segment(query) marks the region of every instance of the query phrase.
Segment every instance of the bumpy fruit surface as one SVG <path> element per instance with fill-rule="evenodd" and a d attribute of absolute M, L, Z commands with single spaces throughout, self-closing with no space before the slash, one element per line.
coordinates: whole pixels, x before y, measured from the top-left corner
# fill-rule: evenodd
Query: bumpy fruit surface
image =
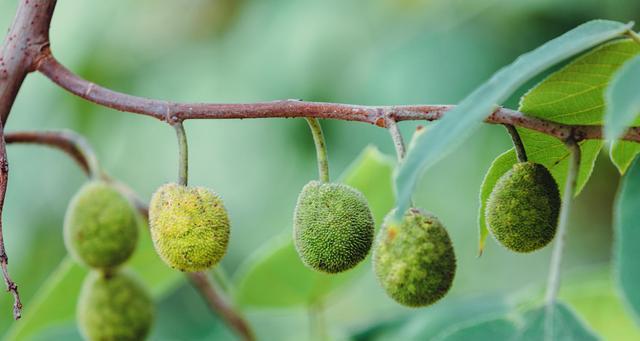
<path fill-rule="evenodd" d="M 222 258 L 226 252 L 230 233 L 230 225 L 227 212 L 220 197 L 210 190 L 202 187 L 186 187 L 173 183 L 169 183 L 159 188 L 154 194 L 151 200 L 149 214 L 151 233 L 155 248 L 162 259 L 171 267 L 186 272 L 203 271 L 217 264 Z"/>
<path fill-rule="evenodd" d="M 112 274 L 106 278 L 102 273 L 95 271 L 87 275 L 80 294 L 77 310 L 77 317 L 81 331 L 85 339 L 94 341 L 129 340 L 143 340 L 147 334 L 152 324 L 154 312 L 153 304 L 146 290 L 133 278 L 126 272 Z"/>
<path fill-rule="evenodd" d="M 354 267 L 367 256 L 373 241 L 375 224 L 366 199 L 360 192 L 348 186 L 340 184 L 310 181 L 302 190 L 299 196 L 294 214 L 294 240 L 296 249 L 303 262 L 310 268 L 327 273 L 338 273 Z"/>
<path fill-rule="evenodd" d="M 552 240 L 555 234 L 561 202 L 558 187 L 552 175 L 543 165 L 530 162 L 524 162 L 516 164 L 498 180 L 488 200 L 485 216 L 489 229 L 496 240 L 507 248 L 517 252 L 530 252 L 542 248 Z"/>
<path fill-rule="evenodd" d="M 410 208 L 405 214 L 401 222 L 395 224 L 392 219 L 394 212 L 388 215 L 379 234 L 374 247 L 373 260 L 374 270 L 380 283 L 389 296 L 401 304 L 413 307 L 429 305 L 437 301 L 445 295 L 451 287 L 456 272 L 456 260 L 454 250 L 447 231 L 435 216 L 416 208 Z"/>
<path fill-rule="evenodd" d="M 138 230 L 135 211 L 127 199 L 122 196 L 116 189 L 107 183 L 100 181 L 93 181 L 84 185 L 73 198 L 66 212 L 64 227 L 65 244 L 68 250 L 78 261 L 94 268 L 112 268 L 122 263 L 130 257 L 136 246 L 138 235 Z"/>

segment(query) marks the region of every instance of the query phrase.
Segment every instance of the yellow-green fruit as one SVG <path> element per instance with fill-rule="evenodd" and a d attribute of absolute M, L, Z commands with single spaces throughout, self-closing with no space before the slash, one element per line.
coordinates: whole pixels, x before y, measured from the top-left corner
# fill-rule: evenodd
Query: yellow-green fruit
<path fill-rule="evenodd" d="M 552 175 L 543 165 L 530 162 L 523 162 L 516 164 L 498 180 L 488 200 L 485 215 L 489 230 L 497 241 L 506 247 L 517 252 L 530 252 L 542 248 L 552 240 L 555 234 L 561 202 L 558 187 Z"/>
<path fill-rule="evenodd" d="M 416 208 L 409 208 L 400 222 L 393 222 L 394 211 L 387 216 L 374 246 L 373 257 L 374 270 L 380 283 L 390 297 L 399 303 L 407 306 L 416 307 L 429 305 L 437 301 L 445 295 L 451 287 L 456 272 L 456 260 L 454 250 L 448 234 L 442 224 L 435 216 Z"/>
<path fill-rule="evenodd" d="M 138 230 L 135 211 L 127 199 L 122 196 L 114 187 L 105 182 L 99 181 L 91 181 L 83 186 L 71 201 L 66 213 L 64 225 L 64 237 L 67 249 L 77 260 L 91 267 L 104 269 L 114 267 L 126 261 L 134 251 L 138 236 Z"/>
<path fill-rule="evenodd" d="M 126 272 L 119 272 L 106 277 L 102 273 L 95 271 L 87 275 L 80 293 L 77 310 L 77 317 L 80 329 L 85 339 L 93 341 L 108 341 L 143 340 L 148 333 L 153 321 L 154 307 L 151 299 L 146 291 L 139 282 Z"/>
<path fill-rule="evenodd" d="M 155 248 L 160 257 L 171 267 L 186 272 L 203 271 L 217 264 L 222 258 L 226 252 L 230 233 L 230 224 L 227 212 L 220 197 L 209 189 L 201 187 L 187 187 L 173 183 L 169 183 L 161 187 L 154 193 L 150 203 L 149 215 L 150 229 Z"/>
<path fill-rule="evenodd" d="M 301 190 L 294 213 L 294 238 L 296 250 L 304 263 L 309 267 L 316 270 L 329 273 L 338 273 L 349 269 L 355 266 L 366 257 L 371 247 L 374 236 L 374 221 L 366 199 L 361 193 L 351 187 L 340 184 L 311 181 Z"/>

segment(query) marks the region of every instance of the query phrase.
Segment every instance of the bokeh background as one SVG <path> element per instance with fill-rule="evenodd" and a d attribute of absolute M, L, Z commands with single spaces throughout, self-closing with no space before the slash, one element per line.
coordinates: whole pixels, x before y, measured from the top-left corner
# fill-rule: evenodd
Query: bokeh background
<path fill-rule="evenodd" d="M 58 3 L 51 31 L 52 50 L 66 66 L 93 82 L 136 95 L 180 101 L 245 102 L 291 98 L 374 105 L 431 103 L 442 104 L 455 103 L 499 68 L 521 54 L 589 19 L 640 20 L 640 2 L 629 0 L 506 1 L 446 0 L 179 0 L 99 1 L 65 0 Z M 485 125 L 462 147 L 427 172 L 416 191 L 415 203 L 437 214 L 449 228 L 460 264 L 451 294 L 432 308 L 408 309 L 397 305 L 381 291 L 369 269 L 325 304 L 332 338 L 344 338 L 392 320 L 414 318 L 412 328 L 422 328 L 452 307 L 489 304 L 496 297 L 536 297 L 545 285 L 550 248 L 528 255 L 511 254 L 491 240 L 483 257 L 476 258 L 478 195 L 480 184 L 492 160 L 511 145 L 503 127 Z M 299 189 L 316 175 L 315 155 L 309 130 L 303 119 L 273 119 L 265 120 L 188 121 L 185 125 L 190 139 L 190 183 L 214 188 L 224 198 L 233 222 L 232 241 L 222 265 L 231 276 L 249 256 L 266 241 L 291 229 L 292 212 Z M 151 118 L 104 109 L 71 96 L 38 74 L 29 76 L 12 111 L 7 130 L 70 128 L 83 134 L 93 144 L 105 169 L 148 199 L 156 187 L 176 177 L 177 150 L 173 129 Z M 86 179 L 70 159 L 56 151 L 36 147 L 9 146 L 11 174 L 4 215 L 5 236 L 11 271 L 19 286 L 27 312 L 31 300 L 66 255 L 61 230 L 66 205 Z M 605 153 L 597 161 L 593 177 L 575 203 L 563 266 L 565 296 L 571 298 L 581 314 L 614 340 L 633 339 L 640 335 L 614 294 L 607 273 L 611 252 L 611 208 L 619 177 Z M 234 335 L 211 314 L 187 282 L 178 280 L 158 300 L 158 320 L 151 337 L 155 340 L 234 339 Z M 369 143 L 392 156 L 393 148 L 386 130 L 360 123 L 324 121 L 332 174 L 339 175 Z M 299 340 L 308 338 L 307 313 L 304 309 L 250 310 L 244 311 L 262 340 Z M 43 340 L 80 338 L 72 320 L 46 329 L 31 338 Z M 0 295 L 0 335 L 13 326 L 10 295 Z M 17 0 L 0 0 L 0 28 L 9 26 L 17 5 Z M 400 125 L 408 140 L 418 123 L 406 122 Z M 506 106 L 517 107 L 517 95 Z M 63 297 L 74 292 L 55 292 Z M 598 313 L 607 306 L 611 313 Z"/>

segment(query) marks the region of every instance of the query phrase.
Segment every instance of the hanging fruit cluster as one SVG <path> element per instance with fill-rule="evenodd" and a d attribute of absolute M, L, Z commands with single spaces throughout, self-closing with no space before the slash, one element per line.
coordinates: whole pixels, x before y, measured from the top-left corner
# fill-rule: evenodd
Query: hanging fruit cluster
<path fill-rule="evenodd" d="M 132 255 L 138 241 L 138 230 L 136 213 L 130 203 L 116 188 L 103 180 L 93 180 L 83 186 L 70 202 L 65 218 L 64 227 L 65 243 L 69 253 L 79 262 L 92 270 L 87 276 L 82 287 L 77 308 L 77 318 L 81 332 L 87 340 L 141 340 L 147 335 L 153 321 L 154 309 L 153 303 L 148 293 L 131 272 L 121 269 L 121 265 Z"/>

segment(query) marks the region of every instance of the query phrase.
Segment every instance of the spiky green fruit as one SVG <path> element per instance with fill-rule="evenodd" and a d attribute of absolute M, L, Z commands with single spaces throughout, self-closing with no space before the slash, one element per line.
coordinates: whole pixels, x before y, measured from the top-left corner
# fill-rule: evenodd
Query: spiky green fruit
<path fill-rule="evenodd" d="M 201 187 L 187 187 L 173 183 L 162 185 L 153 195 L 150 203 L 149 216 L 151 236 L 156 250 L 165 263 L 178 270 L 188 272 L 203 271 L 217 264 L 225 254 L 228 246 L 230 231 L 230 224 L 227 212 L 220 197 L 211 190 Z"/>
<path fill-rule="evenodd" d="M 127 260 L 133 252 L 137 243 L 138 231 L 135 212 L 129 201 L 120 194 L 114 187 L 103 181 L 91 181 L 84 185 L 72 199 L 66 213 L 64 225 L 64 238 L 67 249 L 78 261 L 91 267 L 105 269 L 117 266 Z"/>
<path fill-rule="evenodd" d="M 371 247 L 374 236 L 374 221 L 366 199 L 361 193 L 351 187 L 341 184 L 311 181 L 304 187 L 299 195 L 294 214 L 294 240 L 296 249 L 303 262 L 310 268 L 327 273 L 338 273 L 354 267 L 366 257 Z"/>
<path fill-rule="evenodd" d="M 95 270 L 87 275 L 80 293 L 77 310 L 77 317 L 80 329 L 85 339 L 93 341 L 106 341 L 143 340 L 148 333 L 153 321 L 154 307 L 151 298 L 147 292 L 136 279 L 126 272 L 117 272 L 107 276 Z"/>
<path fill-rule="evenodd" d="M 498 180 L 488 199 L 485 215 L 489 230 L 498 242 L 511 250 L 518 252 L 530 252 L 542 248 L 552 240 L 556 231 L 561 202 L 557 184 L 547 168 L 540 164 L 529 162 L 523 162 L 516 164 Z"/>
<path fill-rule="evenodd" d="M 373 257 L 374 270 L 381 285 L 389 296 L 401 304 L 413 307 L 429 305 L 437 301 L 445 295 L 451 287 L 456 272 L 456 259 L 452 243 L 446 230 L 436 217 L 420 209 L 409 208 L 400 222 L 393 222 L 394 212 L 388 214 L 374 246 Z"/>

